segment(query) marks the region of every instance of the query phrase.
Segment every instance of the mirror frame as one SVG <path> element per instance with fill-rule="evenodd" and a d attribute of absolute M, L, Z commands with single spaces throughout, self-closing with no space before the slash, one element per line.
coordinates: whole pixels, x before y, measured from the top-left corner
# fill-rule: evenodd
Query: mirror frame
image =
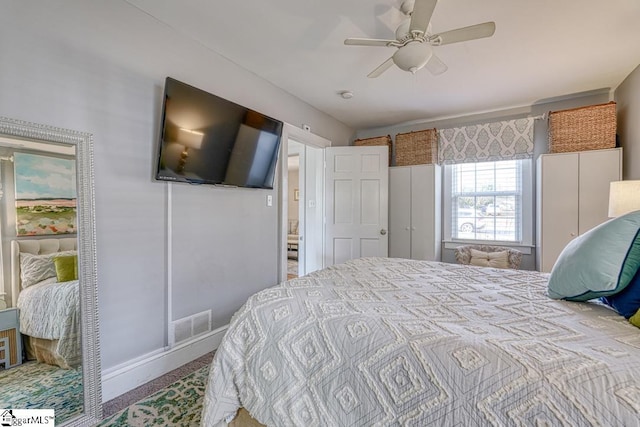
<path fill-rule="evenodd" d="M 101 370 L 99 343 L 97 286 L 96 236 L 95 225 L 94 174 L 93 147 L 92 134 L 2 117 L 0 117 L 0 136 L 66 145 L 73 145 L 76 149 L 77 213 L 77 239 L 80 283 L 81 337 L 84 403 L 81 415 L 55 424 L 69 426 L 93 426 L 101 421 L 102 415 Z"/>

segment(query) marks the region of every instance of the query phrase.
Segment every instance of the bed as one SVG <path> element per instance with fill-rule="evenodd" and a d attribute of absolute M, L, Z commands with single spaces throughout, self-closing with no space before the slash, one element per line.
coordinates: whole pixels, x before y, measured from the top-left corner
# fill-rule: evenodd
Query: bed
<path fill-rule="evenodd" d="M 72 257 L 77 256 L 75 238 L 53 238 L 34 240 L 15 240 L 11 242 L 12 304 L 20 310 L 20 331 L 23 336 L 27 359 L 58 366 L 65 369 L 75 368 L 81 363 L 79 317 L 79 282 L 77 278 L 77 260 Z M 68 280 L 60 280 L 55 263 L 56 258 L 64 259 L 75 262 L 75 276 Z"/>
<path fill-rule="evenodd" d="M 254 294 L 234 316 L 213 361 L 205 394 L 202 426 L 227 425 L 242 407 L 258 422 L 272 426 L 503 425 L 637 425 L 640 408 L 640 331 L 607 305 L 550 299 L 547 295 L 548 273 L 387 258 L 363 258 L 346 262 L 279 285 Z"/>

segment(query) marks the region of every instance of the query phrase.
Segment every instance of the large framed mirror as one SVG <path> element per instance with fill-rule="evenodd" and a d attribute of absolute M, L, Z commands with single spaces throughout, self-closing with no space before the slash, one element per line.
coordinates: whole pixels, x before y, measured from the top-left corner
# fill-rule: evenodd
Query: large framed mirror
<path fill-rule="evenodd" d="M 98 324 L 96 246 L 94 212 L 94 183 L 92 134 L 0 117 L 0 234 L 3 238 L 0 259 L 0 409 L 54 409 L 56 425 L 77 426 L 94 425 L 101 420 L 101 375 Z"/>

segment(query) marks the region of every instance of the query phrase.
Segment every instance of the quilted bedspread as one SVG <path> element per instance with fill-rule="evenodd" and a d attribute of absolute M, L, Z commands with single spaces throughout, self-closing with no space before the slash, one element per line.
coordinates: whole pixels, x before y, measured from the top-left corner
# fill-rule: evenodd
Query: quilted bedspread
<path fill-rule="evenodd" d="M 45 280 L 37 284 L 24 289 L 19 295 L 17 305 L 20 310 L 20 333 L 37 338 L 53 340 L 58 340 L 57 344 L 56 353 L 62 357 L 69 366 L 77 366 L 81 361 L 79 319 L 79 280 L 59 283 L 54 278 Z"/>
<path fill-rule="evenodd" d="M 275 426 L 382 426 L 401 425 L 424 426 L 482 426 L 563 425 L 640 426 L 640 331 L 611 309 L 595 303 L 580 303 L 552 300 L 545 295 L 548 275 L 531 271 L 505 270 L 432 262 L 379 258 L 365 258 L 347 262 L 254 294 L 234 316 L 214 358 L 205 395 L 202 424 L 208 426 L 225 425 L 242 406 L 260 423 Z"/>

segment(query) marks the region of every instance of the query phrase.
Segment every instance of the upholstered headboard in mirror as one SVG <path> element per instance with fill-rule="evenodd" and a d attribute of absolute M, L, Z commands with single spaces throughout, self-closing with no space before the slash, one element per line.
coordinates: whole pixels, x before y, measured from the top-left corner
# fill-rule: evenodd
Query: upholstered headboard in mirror
<path fill-rule="evenodd" d="M 44 255 L 68 251 L 77 251 L 77 238 L 60 238 L 58 239 L 19 240 L 14 240 L 11 244 L 11 287 L 12 307 L 17 307 L 18 297 L 22 288 L 21 284 L 20 253 L 26 253 L 34 255 Z"/>

